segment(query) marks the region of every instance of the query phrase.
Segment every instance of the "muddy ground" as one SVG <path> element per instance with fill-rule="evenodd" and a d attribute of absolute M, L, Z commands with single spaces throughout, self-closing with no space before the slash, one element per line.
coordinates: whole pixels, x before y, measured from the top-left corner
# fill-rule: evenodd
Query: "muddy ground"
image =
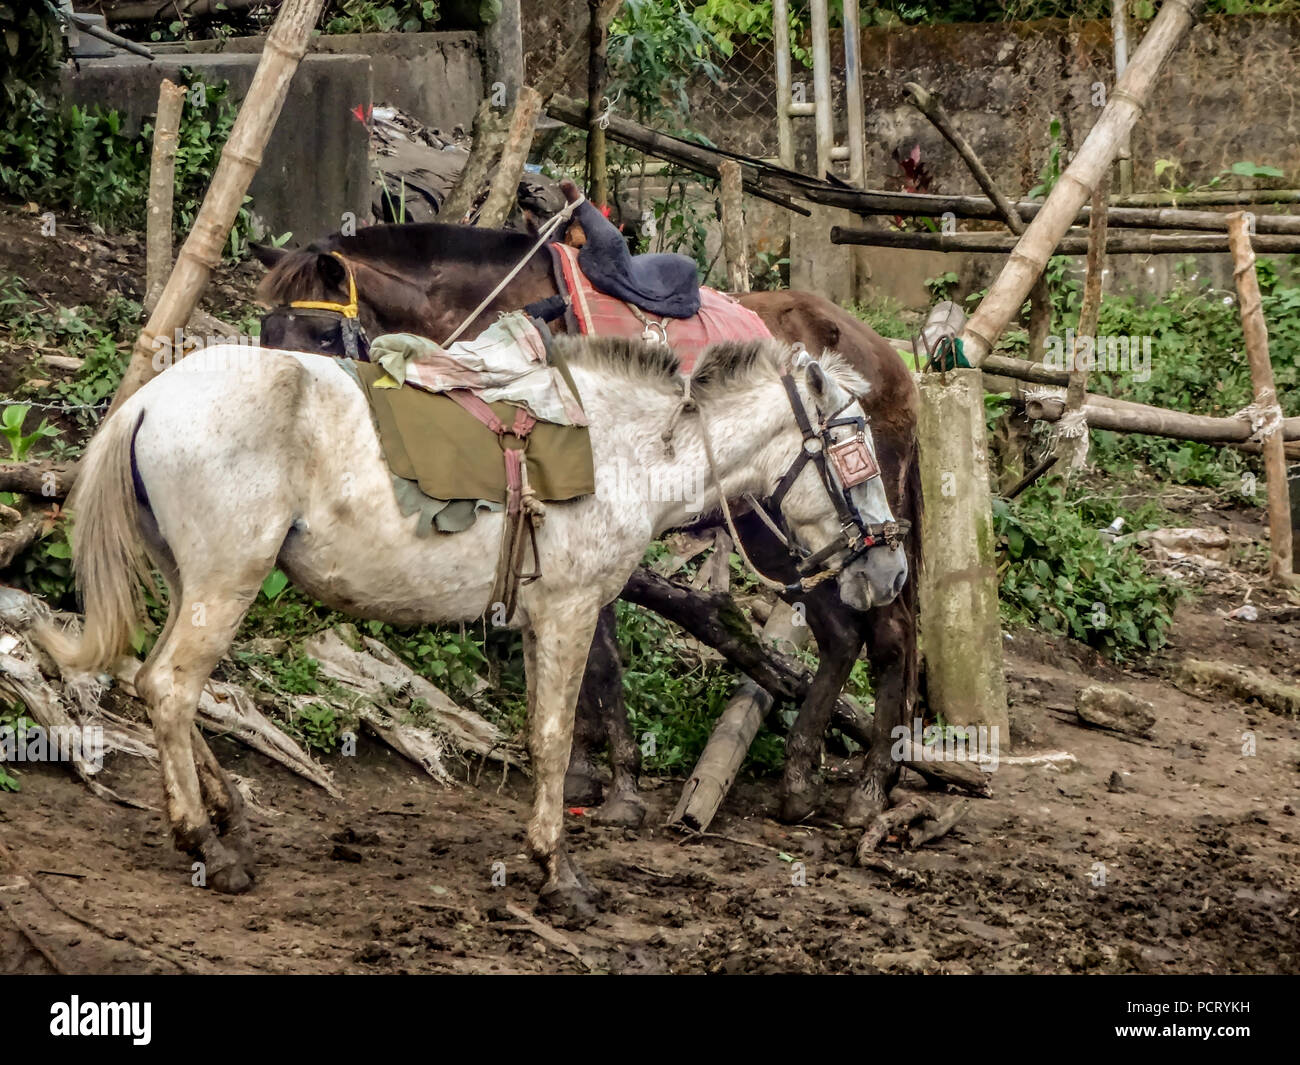
<path fill-rule="evenodd" d="M 1173 669 L 1184 656 L 1227 659 L 1295 681 L 1300 672 L 1300 608 L 1259 588 L 1257 557 L 1245 573 L 1221 579 L 1179 610 L 1171 644 L 1151 661 L 1121 672 L 1078 645 L 1014 631 L 1005 643 L 1016 755 L 1066 751 L 1078 761 L 1055 765 L 1002 765 L 993 775 L 993 790 L 951 834 L 913 853 L 886 850 L 892 874 L 851 865 L 857 835 L 833 821 L 845 788 L 837 788 L 828 815 L 794 828 L 775 823 L 775 780 L 742 781 L 705 837 L 688 840 L 660 826 L 677 798 L 678 781 L 645 780 L 651 815 L 640 832 L 600 828 L 579 812 L 568 817 L 568 843 L 605 898 L 603 912 L 588 929 L 555 931 L 531 917 L 541 879 L 521 851 L 529 782 L 489 771 L 458 788 L 441 788 L 391 752 L 362 741 L 357 757 L 328 760 L 345 798 L 337 801 L 231 740 L 213 743 L 222 764 L 250 784 L 264 810 L 252 816 L 262 864 L 254 891 L 232 898 L 190 886 L 190 861 L 173 850 L 159 812 L 104 803 L 58 767 L 24 767 L 20 793 L 0 793 L 0 971 L 96 973 L 179 972 L 1046 972 L 1300 972 L 1300 724 L 1254 706 L 1173 686 Z M 138 297 L 139 249 L 73 230 L 66 241 L 37 240 L 35 217 L 3 211 L 0 268 L 56 304 L 92 301 L 120 283 Z M 1079 727 L 1071 714 L 1076 690 L 1095 680 L 1121 685 L 1153 702 L 1159 721 L 1149 742 Z M 1186 524 L 1229 525 L 1238 544 L 1263 542 L 1258 512 L 1240 514 L 1194 492 L 1185 500 Z M 106 769 L 109 786 L 152 806 L 161 798 L 154 768 L 118 755 Z M 17 353 L 0 368 L 0 393 L 31 376 L 36 353 Z M 1224 618 L 1247 597 L 1265 612 L 1263 622 Z M 831 764 L 841 779 L 852 765 Z"/>
<path fill-rule="evenodd" d="M 1018 734 L 1032 734 L 1015 752 L 1069 751 L 1078 761 L 1061 767 L 1003 766 L 993 774 L 994 798 L 972 801 L 972 814 L 947 837 L 912 853 L 887 853 L 894 875 L 851 866 L 857 835 L 823 818 L 795 828 L 774 822 L 773 781 L 748 781 L 729 799 L 708 838 L 689 840 L 659 826 L 678 795 L 675 783 L 650 780 L 651 826 L 637 832 L 599 828 L 582 815 L 568 816 L 568 840 L 588 874 L 606 893 L 605 910 L 591 927 L 546 938 L 527 922 L 541 880 L 521 851 L 528 782 L 516 774 L 445 790 L 394 755 L 363 743 L 357 758 L 330 760 L 345 797 L 339 802 L 229 740 L 215 746 L 225 766 L 250 782 L 270 815 L 254 816 L 262 864 L 252 893 L 234 898 L 191 887 L 188 860 L 173 851 L 159 814 L 103 803 L 55 767 L 27 769 L 21 793 L 0 795 L 0 890 L 10 918 L 0 924 L 0 970 L 94 972 L 1026 972 L 1271 973 L 1300 971 L 1300 725 L 1255 707 L 1180 691 L 1158 675 L 1165 663 L 1192 652 L 1292 666 L 1300 655 L 1300 620 L 1271 626 L 1223 620 L 1216 611 L 1236 604 L 1210 595 L 1181 613 L 1172 649 L 1148 669 L 1123 675 L 1024 633 L 1009 640 L 1007 662 Z M 1152 700 L 1160 717 L 1152 741 L 1079 728 L 1067 710 L 1092 673 Z M 158 800 L 153 770 L 123 757 L 110 770 L 109 785 L 150 803 Z M 1256 755 L 1242 754 L 1245 733 L 1256 736 Z M 18 933 L 17 921 L 49 954 Z"/>

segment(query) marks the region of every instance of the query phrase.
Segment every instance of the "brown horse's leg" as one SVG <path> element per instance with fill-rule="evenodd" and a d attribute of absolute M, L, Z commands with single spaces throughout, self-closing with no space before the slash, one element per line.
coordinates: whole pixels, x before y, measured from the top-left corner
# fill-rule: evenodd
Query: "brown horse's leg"
<path fill-rule="evenodd" d="M 529 745 L 534 784 L 534 807 L 526 832 L 526 847 L 545 873 L 540 903 L 576 923 L 584 923 L 594 917 L 594 894 L 563 845 L 563 791 L 565 771 L 570 759 L 575 705 L 598 616 L 599 604 L 576 602 L 565 604 L 550 602 L 541 610 L 530 610 L 530 623 L 524 630 L 525 665 L 528 677 L 530 726 Z"/>
<path fill-rule="evenodd" d="M 889 605 L 869 612 L 867 641 L 874 679 L 876 704 L 871 745 L 861 779 L 851 795 L 843 822 L 850 827 L 864 827 L 888 807 L 888 793 L 898 778 L 900 766 L 890 754 L 895 742 L 894 729 L 905 724 L 915 705 L 917 686 L 917 647 L 912 635 L 912 605 L 909 601 L 909 591 Z"/>
<path fill-rule="evenodd" d="M 565 778 L 564 795 L 565 805 L 585 807 L 597 805 L 602 799 L 602 788 L 599 777 L 598 756 L 608 736 L 607 713 L 604 698 L 609 687 L 608 676 L 613 671 L 621 687 L 621 672 L 616 645 L 612 659 L 602 638 L 606 628 L 606 618 L 614 614 L 614 605 L 610 604 L 602 610 L 589 655 L 577 702 L 572 752 Z"/>
<path fill-rule="evenodd" d="M 807 620 L 817 644 L 819 660 L 815 676 L 786 741 L 786 752 L 781 794 L 780 818 L 789 823 L 801 821 L 817 810 L 821 797 L 819 765 L 824 735 L 828 727 L 835 702 L 847 681 L 862 644 L 860 617 L 844 605 L 835 590 L 820 586 L 805 597 Z"/>
<path fill-rule="evenodd" d="M 222 840 L 208 818 L 196 760 L 194 716 L 201 691 L 211 672 L 232 641 L 252 594 L 232 599 L 227 591 L 213 589 L 210 596 L 188 588 L 185 596 L 172 601 L 172 623 L 136 679 L 137 688 L 148 703 L 161 765 L 167 811 L 176 847 L 202 861 L 206 884 L 221 892 L 236 893 L 247 890 L 252 883 L 240 857 Z"/>

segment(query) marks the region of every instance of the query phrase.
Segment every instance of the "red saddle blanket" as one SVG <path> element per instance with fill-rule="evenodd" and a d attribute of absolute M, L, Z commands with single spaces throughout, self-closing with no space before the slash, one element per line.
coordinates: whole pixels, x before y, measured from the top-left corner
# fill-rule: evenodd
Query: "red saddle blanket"
<path fill-rule="evenodd" d="M 738 303 L 732 296 L 702 286 L 700 311 L 696 316 L 685 319 L 663 318 L 645 314 L 645 318 L 656 325 L 662 323 L 668 343 L 676 354 L 683 373 L 690 373 L 703 349 L 718 342 L 767 338 L 772 335 L 758 315 Z M 580 331 L 585 335 L 641 337 L 647 326 L 628 303 L 596 290 L 579 267 L 577 249 L 561 244 L 552 245 L 570 301 L 570 309 Z"/>

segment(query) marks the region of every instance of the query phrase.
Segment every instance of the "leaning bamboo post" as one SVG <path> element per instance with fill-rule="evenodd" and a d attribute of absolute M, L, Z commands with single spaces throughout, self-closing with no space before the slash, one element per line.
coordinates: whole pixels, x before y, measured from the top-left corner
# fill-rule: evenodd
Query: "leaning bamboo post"
<path fill-rule="evenodd" d="M 1055 453 L 1061 461 L 1057 468 L 1068 480 L 1073 471 L 1083 467 L 1089 450 L 1090 436 L 1082 412 L 1087 390 L 1088 366 L 1083 364 L 1080 347 L 1086 337 L 1096 355 L 1096 338 L 1102 295 L 1107 227 L 1106 199 L 1109 182 L 1104 176 L 1093 194 L 1089 231 L 1089 243 L 1084 290 L 1079 319 L 1069 365 L 1069 376 L 1064 413 L 1058 425 Z"/>
<path fill-rule="evenodd" d="M 488 196 L 478 216 L 477 225 L 497 229 L 503 226 L 516 200 L 519 182 L 532 144 L 535 126 L 541 110 L 541 95 L 529 86 L 522 86 L 517 94 L 500 160 L 492 179 Z"/>
<path fill-rule="evenodd" d="M 668 825 L 680 824 L 699 831 L 707 829 L 732 785 L 758 730 L 774 703 L 773 697 L 750 678 L 744 678 L 720 716 L 692 773 L 685 784 L 677 806 L 668 819 Z M 763 644 L 775 644 L 783 654 L 807 646 L 811 630 L 797 619 L 791 607 L 783 601 L 777 601 L 762 631 Z"/>
<path fill-rule="evenodd" d="M 740 164 L 732 159 L 719 164 L 722 237 L 724 255 L 727 266 L 728 288 L 731 293 L 744 293 L 750 291 L 750 285 L 743 208 L 743 184 Z"/>
<path fill-rule="evenodd" d="M 1267 329 L 1264 319 L 1247 214 L 1235 212 L 1228 217 L 1228 232 L 1235 264 L 1234 275 L 1239 295 L 1240 313 L 1254 392 L 1254 408 L 1262 426 L 1257 434 L 1263 447 L 1270 531 L 1270 575 L 1276 582 L 1295 584 L 1292 553 L 1292 533 L 1280 408 L 1269 354 Z"/>
<path fill-rule="evenodd" d="M 1111 15 L 1115 77 L 1117 81 L 1123 75 L 1128 63 L 1128 0 L 1112 0 L 1112 10 Z M 1118 154 L 1119 166 L 1119 181 L 1121 195 L 1130 195 L 1133 191 L 1133 169 L 1130 134 L 1125 135 L 1121 142 Z"/>
<path fill-rule="evenodd" d="M 180 251 L 177 260 L 154 309 L 134 345 L 131 359 L 108 413 L 110 417 L 131 395 L 160 371 L 154 367 L 155 349 L 187 325 L 213 269 L 220 263 L 222 249 L 252 179 L 260 165 L 263 152 L 281 110 L 295 71 L 309 44 L 311 33 L 326 0 L 285 0 L 268 35 L 257 68 L 192 229 Z"/>
<path fill-rule="evenodd" d="M 1123 137 L 1131 131 L 1150 96 L 1166 60 L 1187 35 L 1205 0 L 1166 0 L 1111 94 L 1102 114 L 1023 236 L 961 336 L 965 358 L 973 365 L 980 365 L 1010 321 L 1014 318 L 1056 246 L 1116 156 Z"/>
<path fill-rule="evenodd" d="M 173 248 L 172 234 L 175 169 L 175 160 L 179 137 L 179 126 L 187 88 L 164 79 L 160 88 L 153 135 L 148 203 L 146 219 L 146 276 L 144 310 L 152 313 L 171 269 Z"/>

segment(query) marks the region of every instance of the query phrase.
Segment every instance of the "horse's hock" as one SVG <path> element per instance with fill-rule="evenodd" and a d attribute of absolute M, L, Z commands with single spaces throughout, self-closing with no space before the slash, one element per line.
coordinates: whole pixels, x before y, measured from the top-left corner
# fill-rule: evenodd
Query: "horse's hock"
<path fill-rule="evenodd" d="M 918 424 L 925 509 L 922 525 L 924 567 L 920 576 L 920 624 L 930 709 L 951 725 L 996 725 L 1003 740 L 1009 736 L 998 604 L 982 381 L 980 370 L 966 369 L 916 376 L 921 401 Z"/>

